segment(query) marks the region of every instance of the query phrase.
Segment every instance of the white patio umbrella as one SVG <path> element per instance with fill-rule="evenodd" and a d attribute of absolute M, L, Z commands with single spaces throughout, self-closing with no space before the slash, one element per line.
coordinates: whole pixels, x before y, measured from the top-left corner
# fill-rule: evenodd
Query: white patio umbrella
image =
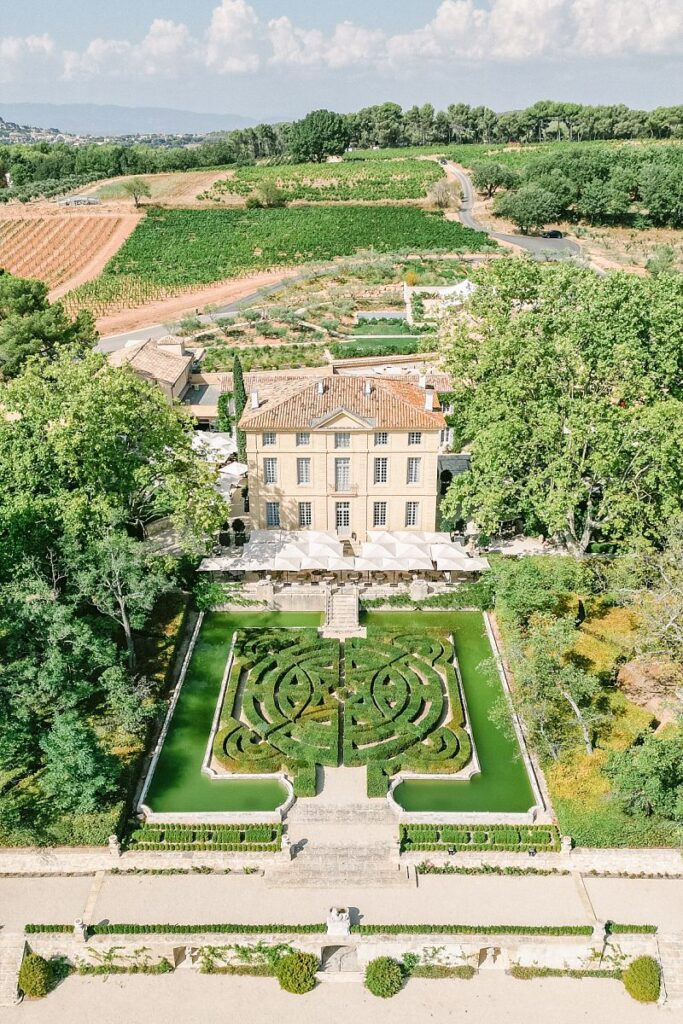
<path fill-rule="evenodd" d="M 432 559 L 427 556 L 409 555 L 404 558 L 399 558 L 396 560 L 400 561 L 404 569 L 412 571 L 419 570 L 431 571 L 433 567 Z"/>
<path fill-rule="evenodd" d="M 301 568 L 302 557 L 299 553 L 291 552 L 293 553 L 282 552 L 275 555 L 273 561 L 272 568 L 277 571 L 295 571 Z"/>
<path fill-rule="evenodd" d="M 465 557 L 458 555 L 454 555 L 448 556 L 444 554 L 436 558 L 436 565 L 438 570 L 465 572 L 478 572 L 490 568 L 486 559 Z"/>
<path fill-rule="evenodd" d="M 301 558 L 300 567 L 303 570 L 322 571 L 328 569 L 327 560 L 322 557 L 316 557 L 304 554 Z"/>

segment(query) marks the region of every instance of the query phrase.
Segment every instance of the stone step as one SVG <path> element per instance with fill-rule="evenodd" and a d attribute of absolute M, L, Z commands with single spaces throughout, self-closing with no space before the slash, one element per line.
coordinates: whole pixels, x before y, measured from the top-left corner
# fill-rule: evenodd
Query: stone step
<path fill-rule="evenodd" d="M 298 864 L 296 860 L 289 865 L 278 866 L 266 872 L 265 881 L 267 887 L 276 888 L 288 887 L 299 888 L 332 888 L 347 887 L 360 888 L 383 887 L 403 887 L 415 884 L 413 877 L 408 875 L 404 868 L 400 869 L 389 864 L 383 867 L 377 867 L 360 864 L 353 869 L 332 862 L 323 864 Z"/>
<path fill-rule="evenodd" d="M 25 942 L 23 935 L 12 933 L 0 934 L 0 1006 L 7 1007 L 15 1005 L 19 1001 L 18 988 L 18 974 L 24 954 Z"/>
<path fill-rule="evenodd" d="M 667 1009 L 683 1009 L 683 936 L 660 936 L 658 938 L 658 944 L 662 967 L 664 989 L 666 994 L 666 1000 L 664 1004 Z"/>
<path fill-rule="evenodd" d="M 366 804 L 325 805 L 319 804 L 314 800 L 303 800 L 298 800 L 286 818 L 288 826 L 296 827 L 300 822 L 320 822 L 337 823 L 366 821 L 379 823 L 393 826 L 398 835 L 398 820 L 385 800 L 370 801 Z"/>

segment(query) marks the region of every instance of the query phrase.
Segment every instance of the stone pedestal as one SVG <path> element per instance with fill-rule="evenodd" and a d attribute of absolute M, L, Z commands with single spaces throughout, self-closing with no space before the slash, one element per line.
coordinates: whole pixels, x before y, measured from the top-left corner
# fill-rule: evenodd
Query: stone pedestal
<path fill-rule="evenodd" d="M 340 938 L 345 938 L 350 936 L 351 932 L 351 927 L 350 914 L 348 908 L 333 907 L 329 910 L 326 922 L 327 928 L 327 935 Z"/>
<path fill-rule="evenodd" d="M 429 587 L 427 581 L 419 579 L 416 579 L 411 582 L 409 589 L 409 595 L 412 601 L 420 601 L 426 599 L 429 595 Z"/>
<path fill-rule="evenodd" d="M 269 608 L 272 608 L 274 604 L 274 586 L 271 579 L 259 581 L 255 588 L 257 599 L 264 602 Z"/>

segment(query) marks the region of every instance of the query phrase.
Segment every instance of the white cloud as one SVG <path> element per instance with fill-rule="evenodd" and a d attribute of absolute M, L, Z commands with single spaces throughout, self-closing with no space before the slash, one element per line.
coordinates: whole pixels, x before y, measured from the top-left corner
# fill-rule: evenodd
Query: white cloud
<path fill-rule="evenodd" d="M 326 37 L 320 30 L 297 28 L 288 17 L 284 16 L 268 22 L 268 33 L 272 49 L 271 64 L 310 66 L 318 65 L 333 68 L 342 68 L 374 59 L 383 48 L 385 37 L 381 30 L 372 30 L 345 20 L 338 24 L 331 35 Z"/>
<path fill-rule="evenodd" d="M 680 53 L 683 49 L 683 4 L 678 0 L 575 0 L 571 5 L 571 16 L 575 25 L 575 46 L 583 56 L 606 56 L 629 53 L 652 54 Z"/>
<path fill-rule="evenodd" d="M 209 68 L 220 73 L 237 73 L 252 72 L 258 69 L 260 62 L 259 54 L 254 48 L 259 23 L 254 9 L 243 0 L 222 0 L 221 4 L 213 10 L 210 24 L 207 32 L 206 63 Z"/>
<path fill-rule="evenodd" d="M 12 36 L 0 37 L 0 81 L 8 82 L 26 72 L 35 70 L 36 62 L 49 60 L 55 52 L 55 45 L 53 39 L 45 32 L 41 35 L 31 35 L 22 37 Z"/>
<path fill-rule="evenodd" d="M 164 19 L 154 19 L 146 35 L 139 43 L 123 40 L 96 38 L 91 41 L 83 52 L 67 50 L 63 53 L 64 67 L 63 77 L 69 79 L 96 76 L 127 77 L 142 76 L 154 77 L 161 76 L 176 76 L 181 70 L 183 63 L 192 55 L 194 44 L 188 28 L 183 24 Z"/>
<path fill-rule="evenodd" d="M 344 20 L 329 32 L 298 25 L 285 15 L 263 22 L 247 0 L 222 0 L 213 8 L 207 28 L 194 37 L 186 25 L 160 17 L 153 20 L 142 40 L 93 38 L 82 51 L 59 49 L 48 34 L 0 38 L 0 82 L 47 72 L 72 79 L 106 76 L 124 78 L 177 77 L 206 70 L 219 75 L 254 73 L 266 63 L 285 69 L 324 69 L 374 68 L 396 75 L 406 68 L 416 72 L 458 61 L 497 62 L 521 61 L 552 57 L 558 61 L 578 58 L 671 55 L 683 52 L 683 0 L 440 0 L 430 21 L 411 31 L 391 33 Z"/>

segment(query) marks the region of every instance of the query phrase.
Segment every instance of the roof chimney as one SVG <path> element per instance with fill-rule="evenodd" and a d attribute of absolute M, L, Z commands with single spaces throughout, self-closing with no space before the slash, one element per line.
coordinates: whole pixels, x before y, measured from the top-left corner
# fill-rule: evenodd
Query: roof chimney
<path fill-rule="evenodd" d="M 372 384 L 370 380 L 366 379 L 363 384 L 363 396 L 370 396 L 372 392 Z"/>
<path fill-rule="evenodd" d="M 318 379 L 316 386 L 317 394 L 323 395 L 325 390 L 324 382 L 322 379 Z"/>
<path fill-rule="evenodd" d="M 434 411 L 434 390 L 425 390 L 425 411 L 430 412 Z"/>
<path fill-rule="evenodd" d="M 259 398 L 257 390 L 251 392 L 251 409 L 256 411 L 259 407 Z"/>
<path fill-rule="evenodd" d="M 425 389 L 427 382 L 427 377 L 426 373 L 420 373 L 418 382 L 420 388 Z"/>

